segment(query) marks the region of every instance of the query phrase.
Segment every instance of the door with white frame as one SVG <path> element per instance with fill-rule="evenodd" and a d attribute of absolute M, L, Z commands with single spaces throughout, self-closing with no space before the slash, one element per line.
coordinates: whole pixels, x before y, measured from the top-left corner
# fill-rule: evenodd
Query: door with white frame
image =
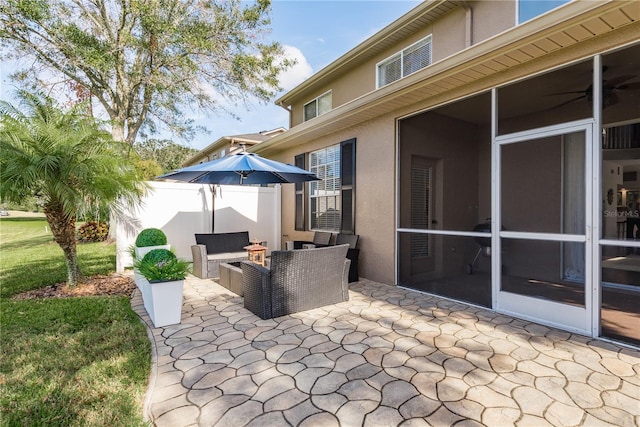
<path fill-rule="evenodd" d="M 594 125 L 592 120 L 581 120 L 574 122 L 505 135 L 497 136 L 494 145 L 494 158 L 497 165 L 494 192 L 493 216 L 498 233 L 494 233 L 492 244 L 497 250 L 493 251 L 494 299 L 498 311 L 567 330 L 591 335 L 593 294 L 591 284 L 591 241 L 593 192 L 591 186 L 591 147 Z"/>

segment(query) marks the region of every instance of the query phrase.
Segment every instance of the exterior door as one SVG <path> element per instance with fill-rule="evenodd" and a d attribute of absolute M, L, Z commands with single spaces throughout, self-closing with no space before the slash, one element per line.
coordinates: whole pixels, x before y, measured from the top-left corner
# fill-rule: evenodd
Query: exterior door
<path fill-rule="evenodd" d="M 592 323 L 591 250 L 592 199 L 591 164 L 590 142 L 593 134 L 593 121 L 576 122 L 496 137 L 494 147 L 494 155 L 498 165 L 494 190 L 494 227 L 499 231 L 492 236 L 493 254 L 493 274 L 496 310 L 523 318 L 573 331 L 590 334 Z"/>

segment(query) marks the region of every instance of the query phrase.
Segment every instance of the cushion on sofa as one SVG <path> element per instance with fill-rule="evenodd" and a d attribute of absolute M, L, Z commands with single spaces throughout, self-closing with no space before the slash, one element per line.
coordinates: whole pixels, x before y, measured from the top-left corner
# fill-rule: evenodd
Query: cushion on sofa
<path fill-rule="evenodd" d="M 205 245 L 207 250 L 207 254 L 216 254 L 228 252 L 240 252 L 245 251 L 244 247 L 250 244 L 248 231 L 241 232 L 196 234 L 195 235 L 196 243 L 199 244 Z"/>
<path fill-rule="evenodd" d="M 246 260 L 247 258 L 247 252 L 245 249 L 244 251 L 238 252 L 224 252 L 212 254 L 207 254 L 207 259 L 210 260 L 214 260 L 235 259 Z"/>

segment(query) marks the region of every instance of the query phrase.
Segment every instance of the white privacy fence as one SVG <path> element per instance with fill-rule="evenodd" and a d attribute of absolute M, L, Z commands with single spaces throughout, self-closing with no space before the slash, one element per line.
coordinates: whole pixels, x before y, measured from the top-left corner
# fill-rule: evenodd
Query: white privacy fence
<path fill-rule="evenodd" d="M 210 233 L 212 229 L 212 193 L 209 185 L 159 182 L 149 182 L 151 188 L 138 208 L 132 207 L 122 215 L 111 220 L 111 227 L 115 230 L 116 246 L 116 269 L 120 272 L 133 264 L 130 250 L 139 232 L 145 228 L 157 228 L 164 231 L 177 257 L 192 260 L 190 246 L 195 244 L 195 233 Z M 280 250 L 281 232 L 281 218 L 280 185 L 269 187 L 241 186 L 216 186 L 215 211 L 215 233 L 249 231 L 250 238 L 266 241 L 269 250 Z"/>

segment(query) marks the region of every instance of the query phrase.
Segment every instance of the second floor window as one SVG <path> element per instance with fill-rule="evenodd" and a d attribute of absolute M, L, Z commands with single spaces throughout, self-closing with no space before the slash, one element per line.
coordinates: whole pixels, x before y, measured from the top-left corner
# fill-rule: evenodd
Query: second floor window
<path fill-rule="evenodd" d="M 525 22 L 551 10 L 564 4 L 569 2 L 569 0 L 547 0 L 543 1 L 539 0 L 517 0 L 518 22 L 520 24 Z"/>
<path fill-rule="evenodd" d="M 331 92 L 329 91 L 310 102 L 304 105 L 304 121 L 306 121 L 325 113 L 331 110 L 332 104 L 332 99 Z"/>
<path fill-rule="evenodd" d="M 425 38 L 388 58 L 377 65 L 377 87 L 379 88 L 426 67 L 430 65 L 432 61 L 432 37 L 430 35 Z"/>

